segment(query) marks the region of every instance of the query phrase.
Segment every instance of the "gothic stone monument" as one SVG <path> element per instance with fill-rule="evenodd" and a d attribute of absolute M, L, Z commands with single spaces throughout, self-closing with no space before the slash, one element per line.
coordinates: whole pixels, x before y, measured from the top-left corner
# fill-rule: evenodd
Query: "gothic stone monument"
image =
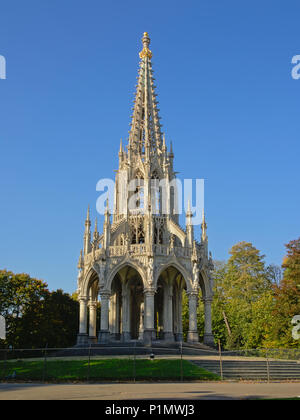
<path fill-rule="evenodd" d="M 114 207 L 112 221 L 107 203 L 104 220 L 103 233 L 98 233 L 97 222 L 92 236 L 89 210 L 85 221 L 84 246 L 79 258 L 78 291 L 80 306 L 79 330 L 77 345 L 82 346 L 92 343 L 105 343 L 119 341 L 141 340 L 146 345 L 155 340 L 161 340 L 166 343 L 182 340 L 182 293 L 186 289 L 189 305 L 189 327 L 187 340 L 194 343 L 199 341 L 196 314 L 200 288 L 205 309 L 205 320 L 204 343 L 210 345 L 214 344 L 211 326 L 212 279 L 211 274 L 213 267 L 211 256 L 208 252 L 207 227 L 203 214 L 201 242 L 197 242 L 194 237 L 191 208 L 186 212 L 186 228 L 181 228 L 176 210 L 176 188 L 168 188 L 176 178 L 173 166 L 174 155 L 171 147 L 168 153 L 164 136 L 161 131 L 151 60 L 152 54 L 149 48 L 150 40 L 148 34 L 144 33 L 142 40 L 143 48 L 140 54 L 140 64 L 131 127 L 129 134 L 128 145 L 125 150 L 121 143 L 119 153 L 119 168 L 116 172 Z M 98 337 L 96 337 L 96 311 L 98 295 L 101 301 L 101 319 Z M 165 180 L 167 195 L 162 201 L 160 188 L 152 188 L 161 180 Z M 127 188 L 125 197 L 119 192 L 135 180 L 134 192 Z M 129 205 L 129 201 L 134 197 L 135 208 Z"/>

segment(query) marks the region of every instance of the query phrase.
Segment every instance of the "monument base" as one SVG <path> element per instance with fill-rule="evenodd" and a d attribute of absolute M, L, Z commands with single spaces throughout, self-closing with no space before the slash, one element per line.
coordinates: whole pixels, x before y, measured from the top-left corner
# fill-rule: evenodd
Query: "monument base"
<path fill-rule="evenodd" d="M 206 345 L 210 346 L 215 347 L 214 337 L 213 334 L 204 334 L 204 338 L 203 343 Z"/>
<path fill-rule="evenodd" d="M 79 333 L 77 336 L 77 341 L 76 345 L 79 346 L 88 346 L 88 334 L 83 334 Z"/>
<path fill-rule="evenodd" d="M 131 336 L 130 332 L 123 332 L 121 335 L 121 342 L 125 343 L 130 341 L 131 340 Z"/>
<path fill-rule="evenodd" d="M 175 341 L 178 342 L 182 342 L 183 340 L 183 334 L 181 333 L 177 333 L 173 334 L 175 335 Z"/>
<path fill-rule="evenodd" d="M 96 344 L 97 342 L 97 337 L 95 336 L 89 336 L 88 339 L 88 343 L 91 344 Z"/>
<path fill-rule="evenodd" d="M 166 342 L 174 342 L 175 340 L 174 334 L 171 332 L 165 332 L 163 335 L 163 340 Z"/>
<path fill-rule="evenodd" d="M 146 329 L 144 330 L 143 341 L 145 346 L 150 346 L 152 345 L 152 341 L 155 340 L 156 334 L 154 329 Z"/>
<path fill-rule="evenodd" d="M 197 331 L 188 331 L 187 338 L 187 342 L 196 343 L 200 342 L 199 341 L 199 336 Z"/>
<path fill-rule="evenodd" d="M 108 330 L 101 330 L 103 331 L 99 331 L 98 339 L 98 343 L 101 344 L 105 344 L 109 342 L 110 341 L 109 338 L 110 334 Z"/>

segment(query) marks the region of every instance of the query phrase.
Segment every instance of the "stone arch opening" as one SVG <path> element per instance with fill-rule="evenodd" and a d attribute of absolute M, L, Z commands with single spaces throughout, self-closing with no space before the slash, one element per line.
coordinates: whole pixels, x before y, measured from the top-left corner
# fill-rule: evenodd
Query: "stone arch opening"
<path fill-rule="evenodd" d="M 183 337 L 182 310 L 182 306 L 183 290 L 187 290 L 187 285 L 182 273 L 179 269 L 172 265 L 171 265 L 162 270 L 162 271 L 159 275 L 157 282 L 157 292 L 155 296 L 155 325 L 156 337 L 165 341 L 182 341 Z"/>
<path fill-rule="evenodd" d="M 97 273 L 93 271 L 93 272 L 89 280 L 88 287 L 88 306 L 87 321 L 88 325 L 89 343 L 93 343 L 97 341 L 98 327 L 97 317 L 98 299 L 99 282 L 99 278 Z"/>
<path fill-rule="evenodd" d="M 203 276 L 201 272 L 199 272 L 199 284 L 202 296 L 204 298 L 207 293 L 206 288 L 205 282 Z"/>
<path fill-rule="evenodd" d="M 130 229 L 130 240 L 131 244 L 135 245 L 138 244 L 142 244 L 145 242 L 145 238 L 144 221 L 142 217 L 137 216 L 131 218 Z"/>
<path fill-rule="evenodd" d="M 99 277 L 97 272 L 92 268 L 91 268 L 86 276 L 85 276 L 83 284 L 81 290 L 81 294 L 82 296 L 86 296 L 88 298 L 91 296 L 92 290 L 95 290 L 96 285 L 100 284 L 99 283 Z"/>
<path fill-rule="evenodd" d="M 96 342 L 97 338 L 97 313 L 98 301 L 99 279 L 98 275 L 94 269 L 91 269 L 85 278 L 80 290 L 79 303 L 80 309 L 78 343 L 79 344 L 84 344 Z"/>
<path fill-rule="evenodd" d="M 121 336 L 121 320 L 122 298 L 122 281 L 118 273 L 114 278 L 111 285 L 111 292 L 109 306 L 109 326 L 110 336 L 111 340 L 120 340 Z"/>
<path fill-rule="evenodd" d="M 142 172 L 138 169 L 135 174 L 134 178 L 130 181 L 130 188 L 129 209 L 131 214 L 139 214 L 144 212 L 145 201 L 145 187 L 144 176 Z"/>
<path fill-rule="evenodd" d="M 142 280 L 137 272 L 136 272 L 135 276 L 129 280 L 128 286 L 130 293 L 130 331 L 131 339 L 138 340 L 142 340 L 144 331 L 144 316 L 143 311 L 144 313 L 143 304 L 144 306 L 143 285 Z"/>
<path fill-rule="evenodd" d="M 129 265 L 124 265 L 117 273 L 112 280 L 111 288 L 110 323 L 110 334 L 112 338 L 124 341 L 137 340 L 142 340 L 144 331 L 144 289 L 143 280 L 139 272 L 133 267 Z"/>
<path fill-rule="evenodd" d="M 163 324 L 164 320 L 163 311 L 164 299 L 165 287 L 164 280 L 160 277 L 157 283 L 157 287 L 154 302 L 154 323 L 155 335 L 156 339 L 163 339 L 163 332 L 164 334 L 163 328 Z"/>

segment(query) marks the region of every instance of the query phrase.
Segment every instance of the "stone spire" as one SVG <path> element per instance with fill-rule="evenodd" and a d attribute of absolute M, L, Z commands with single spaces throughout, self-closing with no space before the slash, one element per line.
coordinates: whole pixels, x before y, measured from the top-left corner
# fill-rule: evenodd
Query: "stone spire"
<path fill-rule="evenodd" d="M 143 48 L 140 54 L 141 61 L 140 62 L 138 81 L 136 87 L 136 91 L 130 132 L 129 133 L 129 141 L 128 150 L 130 159 L 134 157 L 131 155 L 140 155 L 142 159 L 147 159 L 147 155 L 148 153 L 148 158 L 162 148 L 162 136 L 161 127 L 156 98 L 155 88 L 151 61 L 152 53 L 149 48 L 150 40 L 147 32 L 145 32 L 142 39 Z"/>
<path fill-rule="evenodd" d="M 192 248 L 194 237 L 193 225 L 192 220 L 193 214 L 191 210 L 190 198 L 189 200 L 188 198 L 186 217 L 186 225 L 187 241 L 187 245 Z"/>
<path fill-rule="evenodd" d="M 98 231 L 97 216 L 95 220 L 95 226 L 94 228 L 93 239 L 94 242 L 96 245 L 99 239 L 99 235 L 100 236 Z"/>
<path fill-rule="evenodd" d="M 88 207 L 87 214 L 85 222 L 84 242 L 84 254 L 86 254 L 90 252 L 91 248 L 91 232 L 90 227 L 91 229 L 90 213 L 90 209 L 88 205 Z"/>
<path fill-rule="evenodd" d="M 81 249 L 79 258 L 77 267 L 80 271 L 84 266 L 84 260 L 82 251 Z"/>
<path fill-rule="evenodd" d="M 106 207 L 104 216 L 103 235 L 103 247 L 108 253 L 108 249 L 110 242 L 110 237 L 111 227 L 110 218 L 109 203 L 108 196 L 106 202 Z"/>
<path fill-rule="evenodd" d="M 104 223 L 109 224 L 110 224 L 110 215 L 109 204 L 109 200 L 108 195 L 106 201 L 105 215 L 105 219 Z"/>
<path fill-rule="evenodd" d="M 201 227 L 202 231 L 202 237 L 201 235 L 202 242 L 208 241 L 207 240 L 207 225 L 205 219 L 205 215 L 204 210 L 203 208 L 202 219 Z"/>

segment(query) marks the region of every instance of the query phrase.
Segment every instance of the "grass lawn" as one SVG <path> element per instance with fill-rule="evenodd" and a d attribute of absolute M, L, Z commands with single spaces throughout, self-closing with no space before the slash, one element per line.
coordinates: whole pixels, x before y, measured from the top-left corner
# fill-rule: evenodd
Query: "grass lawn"
<path fill-rule="evenodd" d="M 90 380 L 113 380 L 117 381 L 126 380 L 133 380 L 134 376 L 138 380 L 181 380 L 181 363 L 180 359 L 165 360 L 160 359 L 156 360 L 138 359 L 136 361 L 127 359 L 105 359 L 91 360 L 89 365 L 88 360 L 54 360 L 48 359 L 46 365 L 43 360 L 33 361 L 20 360 L 8 361 L 5 366 L 2 361 L 0 368 L 0 380 L 16 372 L 12 380 L 42 380 L 59 382 L 63 381 Z M 183 380 L 219 380 L 218 376 L 201 368 L 186 360 L 182 360 L 182 374 Z"/>

